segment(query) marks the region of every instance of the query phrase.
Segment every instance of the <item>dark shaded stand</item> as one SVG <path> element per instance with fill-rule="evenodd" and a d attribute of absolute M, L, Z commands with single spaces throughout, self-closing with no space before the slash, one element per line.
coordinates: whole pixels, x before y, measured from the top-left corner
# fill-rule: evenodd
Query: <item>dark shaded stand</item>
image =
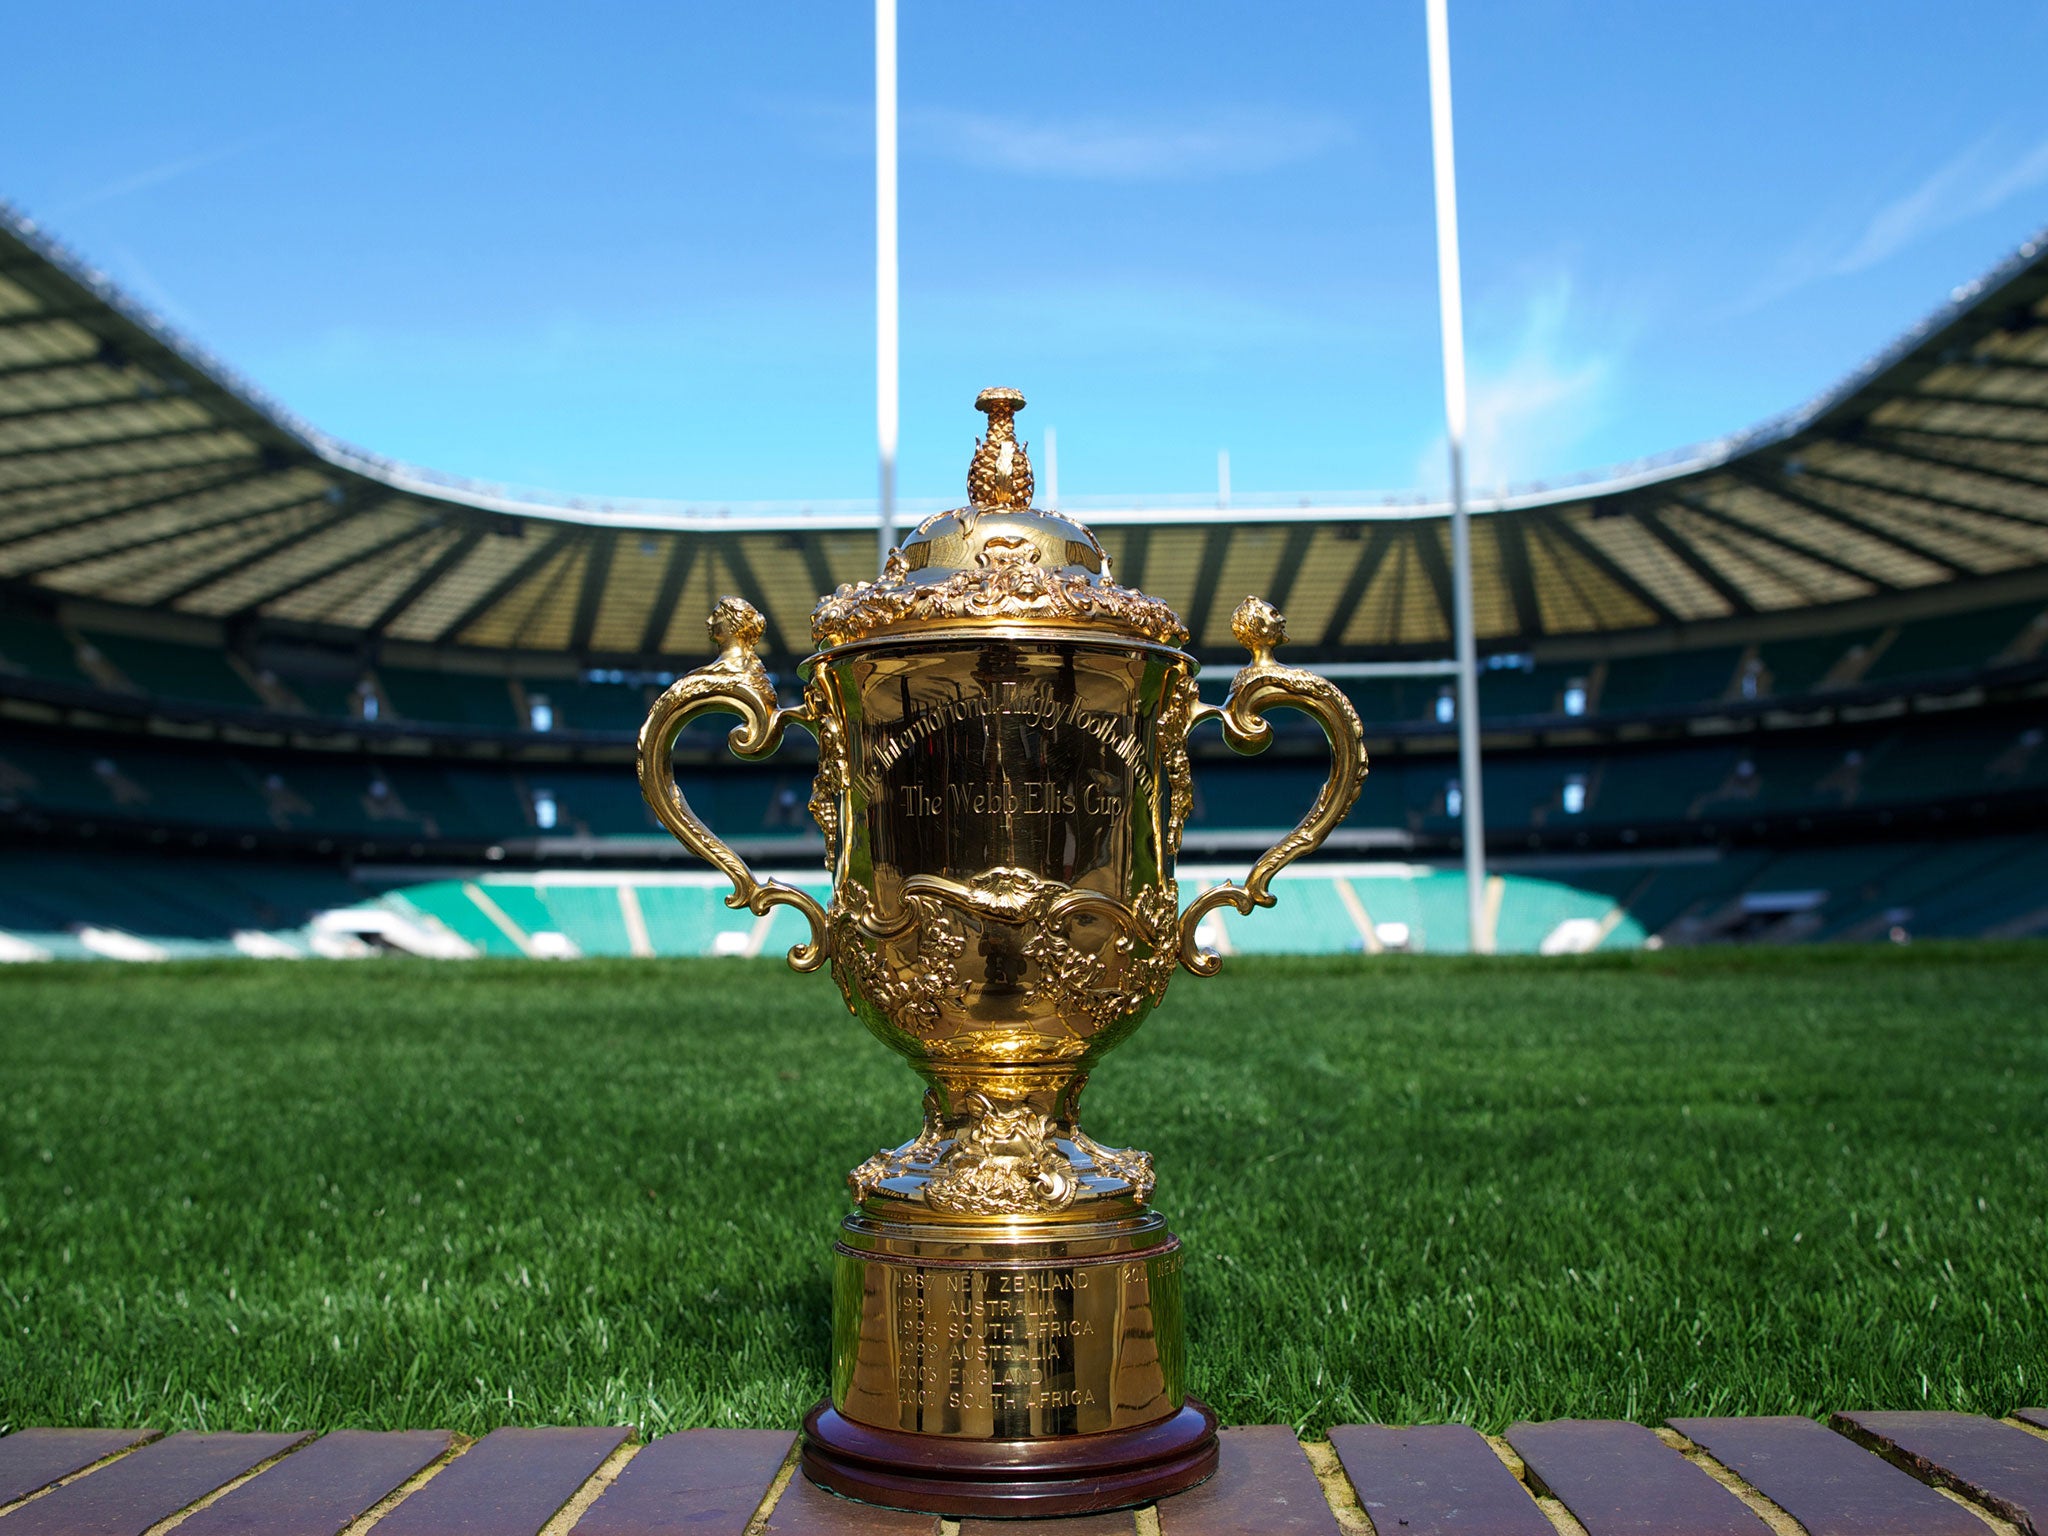
<path fill-rule="evenodd" d="M 976 1441 L 871 1428 L 843 1418 L 825 1401 L 805 1418 L 801 1466 L 811 1480 L 838 1494 L 867 1503 L 953 1516 L 1010 1518 L 1082 1514 L 1144 1504 L 1193 1487 L 1211 1475 L 1218 1465 L 1217 1419 L 1205 1404 L 1191 1397 L 1174 1416 L 1134 1429 L 1049 1439 L 1014 1441 Z"/>

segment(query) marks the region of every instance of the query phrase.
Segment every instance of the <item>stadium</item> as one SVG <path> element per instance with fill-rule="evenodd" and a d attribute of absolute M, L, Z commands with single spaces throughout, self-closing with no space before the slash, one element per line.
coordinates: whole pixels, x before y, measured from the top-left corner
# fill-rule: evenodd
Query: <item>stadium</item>
<path fill-rule="evenodd" d="M 0 228 L 0 806 L 6 817 L 0 951 L 6 958 L 357 955 L 760 955 L 794 941 L 796 918 L 728 911 L 722 881 L 659 831 L 630 772 L 634 734 L 658 688 L 711 655 L 703 621 L 721 594 L 742 595 L 766 616 L 768 665 L 792 689 L 818 597 L 875 572 L 872 517 L 786 508 L 542 502 L 375 459 L 293 419 L 12 213 Z M 1473 556 L 1488 871 L 1477 949 L 1505 952 L 2033 934 L 2048 927 L 2042 788 L 2048 779 L 2048 252 L 2037 237 L 1821 400 L 1721 442 L 1477 508 Z M 1459 838 L 1446 507 L 1406 503 L 1195 506 L 1072 505 L 1100 535 L 1119 576 L 1179 611 L 1218 699 L 1238 661 L 1227 623 L 1238 597 L 1263 593 L 1289 616 L 1292 660 L 1342 682 L 1367 726 L 1373 771 L 1350 822 L 1284 884 L 1291 923 L 1217 918 L 1205 937 L 1220 950 L 1462 952 L 1468 944 Z M 1182 877 L 1201 889 L 1269 845 L 1321 782 L 1322 738 L 1302 722 L 1256 760 L 1203 741 Z M 801 743 L 767 766 L 733 761 L 718 729 L 695 729 L 678 756 L 690 795 L 754 862 L 823 890 Z"/>
<path fill-rule="evenodd" d="M 1175 495 L 1061 497 L 1048 450 L 1037 505 L 1088 525 L 1120 582 L 1031 505 L 992 409 L 968 512 L 1014 519 L 922 567 L 994 585 L 1037 554 L 1115 615 L 1096 636 L 917 612 L 806 696 L 804 665 L 913 521 L 962 498 L 897 503 L 896 3 L 874 7 L 875 354 L 879 495 L 857 503 L 607 501 L 487 484 L 376 456 L 282 406 L 24 214 L 0 203 L 0 972 L 0 1536 L 619 1536 L 986 1535 L 985 1515 L 1089 1512 L 1067 1530 L 1139 1536 L 2015 1535 L 2047 1530 L 2048 1102 L 2048 230 L 1913 320 L 1854 281 L 1905 229 L 1982 218 L 2048 179 L 2048 154 L 1989 135 L 1840 249 L 1830 301 L 1887 348 L 1819 398 L 1722 439 L 1546 484 L 1470 495 L 1445 3 L 1426 6 L 1448 494 Z M 649 343 L 602 395 L 541 394 L 596 462 L 678 354 L 731 395 L 691 426 L 690 471 L 788 493 L 812 468 L 701 448 L 752 408 L 716 355 L 650 315 L 724 307 L 733 270 L 763 267 L 738 322 L 776 397 L 823 352 L 845 385 L 854 247 L 845 14 L 807 26 L 654 9 L 488 25 L 432 9 L 137 22 L 106 46 L 52 48 L 32 114 L 140 122 L 156 167 L 23 185 L 56 222 L 131 195 L 195 201 L 188 253 L 296 273 L 290 238 L 320 242 L 301 295 L 404 244 L 335 231 L 352 206 L 445 263 L 425 309 L 477 276 L 478 231 L 524 236 L 498 315 L 514 336 L 545 307 L 534 260 L 575 271 L 614 229 L 694 203 L 606 303 Z M 1314 347 L 1227 355 L 1232 413 L 1328 395 L 1361 353 L 1332 308 L 1406 307 L 1374 409 L 1413 405 L 1419 284 L 1356 288 L 1356 242 L 1421 180 L 1346 180 L 1420 94 L 1357 115 L 1358 62 L 1331 44 L 1341 9 L 1245 25 L 1227 6 L 1089 53 L 1037 123 L 946 106 L 1029 77 L 1031 45 L 1078 54 L 1057 18 L 1000 30 L 1008 78 L 987 63 L 988 19 L 925 9 L 911 61 L 955 82 L 907 121 L 920 188 L 973 254 L 973 330 L 987 333 L 989 244 L 1061 205 L 1048 245 L 1186 205 L 1192 269 L 1267 247 L 1242 295 L 1292 305 Z M 1496 136 L 1532 139 L 1483 172 L 1515 247 L 1546 226 L 1615 250 L 1585 278 L 1614 296 L 1648 247 L 1740 211 L 1691 261 L 1841 210 L 1795 153 L 1842 102 L 1772 99 L 1803 22 L 1659 24 L 1654 59 L 1610 10 L 1571 26 L 1498 7 L 1482 21 Z M 899 799 L 941 782 L 1084 784 L 1104 720 L 1150 775 L 1088 843 Z M 1893 71 L 1837 70 L 1839 17 L 1807 54 L 1869 126 L 1908 80 L 1925 124 L 1942 110 L 1918 40 L 1991 52 L 1946 19 L 1886 25 Z M 391 422 L 407 344 L 475 387 L 476 332 L 398 327 L 349 366 Z M 1687 71 L 1747 155 L 1658 126 L 1635 165 L 1583 152 L 1614 125 L 1685 100 Z M 1210 98 L 1261 47 L 1279 113 L 1096 120 L 1095 101 Z M 649 710 L 656 799 L 671 725 L 708 697 L 771 740 L 799 703 L 818 730 L 743 759 L 722 714 L 683 727 L 660 814 L 635 771 Z M 1726 323 L 1744 390 L 1775 376 L 1749 343 L 1827 298 L 1806 278 Z M 1341 284 L 1283 291 L 1318 217 L 1336 207 Z M 1692 354 L 1764 252 L 1665 331 Z M 241 133 L 187 146 L 158 122 L 219 99 Z M 744 906 L 688 806 L 777 890 Z M 909 781 L 879 793 L 848 769 L 853 720 Z M 1008 691 L 1064 645 L 1064 713 Z M 132 289 L 186 314 L 115 235 L 94 234 Z M 254 62 L 293 112 L 325 95 L 333 118 L 275 127 Z M 1110 344 L 1021 354 L 1092 380 Z M 1625 242 L 1588 215 L 1634 186 Z M 453 191 L 503 175 L 496 223 Z M 1710 160 L 1745 179 L 1681 207 Z M 1709 389 L 1652 420 L 1717 423 Z M 409 268 L 353 313 L 409 303 Z M 1115 314 L 1174 300 L 1110 282 Z M 1784 184 L 1750 207 L 1760 144 Z M 1572 68 L 1608 118 L 1573 115 Z M 1128 243 L 1138 268 L 1186 227 Z M 281 312 L 251 304 L 238 352 Z"/>

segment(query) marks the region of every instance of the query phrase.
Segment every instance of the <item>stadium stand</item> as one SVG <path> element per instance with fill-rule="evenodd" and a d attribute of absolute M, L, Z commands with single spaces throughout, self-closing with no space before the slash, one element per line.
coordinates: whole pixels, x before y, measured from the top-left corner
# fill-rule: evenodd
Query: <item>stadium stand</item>
<path fill-rule="evenodd" d="M 363 455 L 290 418 L 13 214 L 0 210 L 0 868 L 0 954 L 11 958 L 420 953 L 548 956 L 773 953 L 798 937 L 789 911 L 758 922 L 653 823 L 631 775 L 635 731 L 656 691 L 709 653 L 702 620 L 720 593 L 745 595 L 769 618 L 768 664 L 790 688 L 816 595 L 872 573 L 873 534 L 857 512 L 552 501 L 451 480 Z M 1492 948 L 1516 951 L 2048 932 L 2048 262 L 2037 240 L 1821 400 L 1744 434 L 1580 483 L 1500 496 L 1474 521 Z M 1101 534 L 1121 578 L 1170 602 L 1188 619 L 1207 697 L 1219 699 L 1237 665 L 1227 614 L 1245 590 L 1268 594 L 1290 617 L 1292 661 L 1329 668 L 1361 710 L 1375 761 L 1363 798 L 1320 862 L 1288 873 L 1285 923 L 1219 915 L 1204 938 L 1220 949 L 1459 951 L 1466 943 L 1454 722 L 1441 678 L 1360 675 L 1376 662 L 1441 658 L 1450 633 L 1444 508 L 1341 496 L 1305 506 L 1075 506 Z M 1316 791 L 1323 747 L 1310 722 L 1282 716 L 1269 752 L 1243 760 L 1202 734 L 1183 890 L 1239 872 Z M 736 763 L 715 719 L 685 735 L 677 767 L 693 802 L 751 858 L 823 891 L 803 739 L 768 766 Z"/>
<path fill-rule="evenodd" d="M 429 843 L 442 850 L 515 846 L 538 856 L 547 846 L 659 856 L 665 843 L 624 761 L 473 766 L 456 759 L 369 755 L 22 730 L 0 745 L 0 808 L 28 824 L 89 816 L 102 831 L 189 831 L 251 836 L 271 847 L 302 850 L 316 843 Z M 1692 841 L 1704 830 L 1793 821 L 1867 832 L 1914 815 L 2027 816 L 2048 788 L 2040 709 L 1972 712 L 1935 730 L 1882 722 L 1708 742 L 1672 741 L 1496 752 L 1487 766 L 1488 835 L 1504 849 L 1579 846 L 1592 839 L 1629 846 Z M 1321 770 L 1306 758 L 1248 762 L 1202 758 L 1189 846 L 1203 851 L 1273 840 L 1289 811 L 1314 797 Z M 1457 832 L 1455 764 L 1432 754 L 1383 755 L 1338 846 L 1441 849 Z M 807 775 L 784 765 L 722 770 L 707 764 L 683 769 L 682 784 L 704 814 L 753 849 L 789 852 L 821 846 L 806 813 Z"/>

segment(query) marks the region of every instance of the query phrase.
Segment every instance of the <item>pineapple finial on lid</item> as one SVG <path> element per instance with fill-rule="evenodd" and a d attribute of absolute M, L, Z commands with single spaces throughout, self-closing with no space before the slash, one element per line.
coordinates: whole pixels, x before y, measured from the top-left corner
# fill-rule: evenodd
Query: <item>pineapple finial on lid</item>
<path fill-rule="evenodd" d="M 1025 397 L 1017 389 L 997 387 L 981 390 L 974 405 L 990 418 L 986 436 L 979 440 L 970 465 L 968 482 L 969 504 L 976 509 L 1029 508 L 1035 488 L 1032 470 L 1023 444 L 1016 439 L 1014 415 L 1025 406 Z"/>

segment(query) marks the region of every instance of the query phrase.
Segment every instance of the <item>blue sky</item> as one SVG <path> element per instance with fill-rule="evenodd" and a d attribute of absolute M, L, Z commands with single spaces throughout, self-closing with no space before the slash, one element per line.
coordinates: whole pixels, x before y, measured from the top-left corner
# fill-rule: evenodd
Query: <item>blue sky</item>
<path fill-rule="evenodd" d="M 370 451 L 488 480 L 585 493 L 715 500 L 860 498 L 873 495 L 871 32 L 866 5 L 77 4 L 19 9 L 0 68 L 0 194 L 303 417 Z M 1422 3 L 971 6 L 902 0 L 903 470 L 906 497 L 957 495 L 984 383 L 1023 387 L 1027 438 L 1057 426 L 1063 494 L 1203 492 L 1227 448 L 1237 491 L 1400 489 L 1442 481 Z M 1451 0 L 1477 486 L 1531 482 L 1744 428 L 1838 379 L 2048 220 L 2048 6 L 2038 3 L 1587 3 L 1565 0 Z"/>

